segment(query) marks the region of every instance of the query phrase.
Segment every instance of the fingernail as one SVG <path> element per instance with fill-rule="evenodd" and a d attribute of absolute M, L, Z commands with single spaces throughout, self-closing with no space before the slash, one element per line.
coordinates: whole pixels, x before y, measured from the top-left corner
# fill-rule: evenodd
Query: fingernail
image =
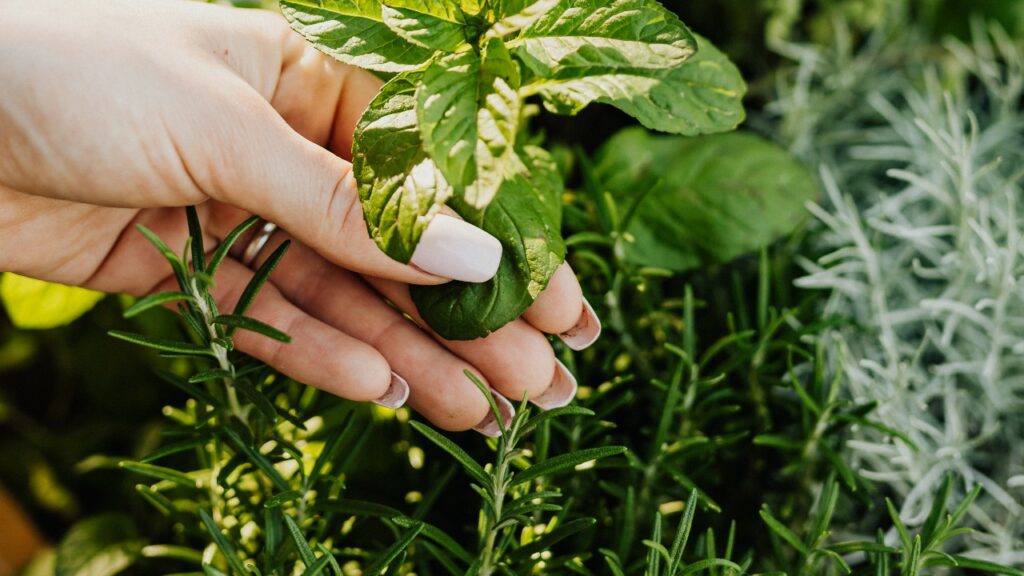
<path fill-rule="evenodd" d="M 501 428 L 493 413 L 489 408 L 486 417 L 477 425 L 472 429 L 488 437 L 499 437 L 501 434 Z M 503 396 L 491 388 L 491 393 L 502 417 L 504 425 L 508 426 L 515 414 L 515 410 L 511 403 Z"/>
<path fill-rule="evenodd" d="M 553 379 L 549 388 L 537 398 L 532 400 L 534 404 L 543 410 L 548 410 L 562 407 L 567 405 L 572 401 L 576 394 L 578 386 L 576 379 L 564 364 L 556 359 Z"/>
<path fill-rule="evenodd" d="M 410 261 L 415 266 L 426 272 L 455 280 L 478 283 L 488 280 L 496 273 L 502 254 L 502 246 L 496 238 L 484 231 L 457 218 L 442 214 L 437 214 L 423 233 Z"/>
<path fill-rule="evenodd" d="M 390 385 L 385 394 L 372 402 L 376 404 L 387 408 L 396 409 L 404 405 L 408 398 L 410 391 L 407 381 L 392 371 L 392 376 Z"/>
<path fill-rule="evenodd" d="M 594 343 L 599 337 L 601 333 L 601 325 L 600 321 L 589 302 L 583 297 L 583 304 L 580 317 L 572 328 L 560 334 L 559 338 L 570 348 L 577 351 L 585 349 Z"/>

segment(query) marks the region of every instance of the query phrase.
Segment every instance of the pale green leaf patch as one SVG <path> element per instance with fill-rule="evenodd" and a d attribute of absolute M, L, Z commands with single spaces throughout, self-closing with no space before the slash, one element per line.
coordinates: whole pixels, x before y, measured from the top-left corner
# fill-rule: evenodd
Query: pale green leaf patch
<path fill-rule="evenodd" d="M 521 31 L 518 37 L 508 43 L 510 49 L 533 73 L 544 78 L 568 78 L 630 70 L 664 70 L 681 64 L 696 51 L 696 40 L 678 18 L 654 0 L 561 0 L 556 5 Z"/>
<path fill-rule="evenodd" d="M 407 41 L 420 47 L 449 53 L 466 44 L 466 31 L 465 16 L 457 6 L 451 3 L 434 0 L 386 0 L 381 7 L 382 20 L 393 31 Z"/>
<path fill-rule="evenodd" d="M 628 70 L 605 74 L 585 75 L 576 78 L 540 80 L 524 88 L 524 94 L 541 94 L 547 110 L 561 114 L 574 115 L 593 102 L 612 105 L 633 116 L 650 129 L 686 135 L 717 133 L 735 129 L 746 118 L 742 102 L 747 88 L 738 70 L 725 55 L 706 39 L 696 36 L 700 51 L 682 65 L 664 71 Z"/>
<path fill-rule="evenodd" d="M 371 103 L 356 128 L 353 150 L 353 170 L 357 180 L 360 199 L 370 234 L 383 251 L 399 261 L 408 262 L 425 228 L 451 194 L 451 187 L 424 150 L 417 123 L 415 94 L 421 73 L 410 73 L 393 78 Z"/>
<path fill-rule="evenodd" d="M 381 11 L 381 2 L 374 0 L 281 0 L 280 9 L 292 27 L 321 51 L 343 62 L 371 70 L 392 73 L 415 69 L 427 61 L 434 51 L 409 42 L 386 24 Z"/>
<path fill-rule="evenodd" d="M 458 194 L 473 208 L 483 208 L 490 202 L 503 182 L 512 175 L 519 165 L 514 150 L 522 101 L 514 89 L 518 83 L 517 69 L 500 40 L 493 39 L 486 44 L 482 55 L 474 51 L 465 51 L 436 60 L 424 71 L 422 83 L 417 90 L 417 117 L 425 148 Z"/>

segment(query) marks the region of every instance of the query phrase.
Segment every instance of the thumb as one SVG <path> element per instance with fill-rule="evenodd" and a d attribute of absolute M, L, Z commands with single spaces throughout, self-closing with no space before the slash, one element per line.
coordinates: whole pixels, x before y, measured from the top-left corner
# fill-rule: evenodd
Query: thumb
<path fill-rule="evenodd" d="M 437 215 L 423 233 L 408 265 L 393 260 L 380 250 L 368 234 L 350 163 L 300 135 L 261 97 L 250 106 L 232 105 L 231 110 L 246 110 L 243 116 L 235 119 L 233 129 L 215 131 L 227 140 L 215 143 L 221 161 L 208 192 L 214 199 L 227 203 L 275 223 L 334 263 L 355 272 L 415 284 L 436 284 L 451 280 L 483 282 L 495 275 L 502 251 L 500 242 L 488 233 L 457 218 L 443 214 Z"/>

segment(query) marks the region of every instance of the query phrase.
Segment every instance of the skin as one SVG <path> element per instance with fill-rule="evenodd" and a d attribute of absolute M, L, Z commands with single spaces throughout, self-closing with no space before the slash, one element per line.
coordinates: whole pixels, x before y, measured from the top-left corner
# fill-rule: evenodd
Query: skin
<path fill-rule="evenodd" d="M 442 429 L 463 430 L 477 425 L 487 413 L 485 400 L 461 372 L 470 368 L 504 395 L 518 399 L 525 390 L 535 398 L 549 386 L 556 366 L 546 335 L 570 330 L 579 317 L 583 297 L 573 273 L 565 265 L 525 315 L 483 340 L 448 342 L 413 324 L 383 300 L 382 294 L 415 318 L 407 286 L 448 281 L 389 259 L 368 239 L 349 164 L 354 125 L 381 83 L 369 73 L 338 63 L 317 52 L 272 13 L 230 9 L 202 3 L 140 0 L 0 0 L 0 171 L 0 270 L 92 289 L 141 295 L 172 288 L 166 264 L 133 226 L 142 222 L 172 246 L 182 246 L 188 233 L 181 206 L 197 204 L 208 250 L 245 217 L 255 214 L 281 225 L 262 256 L 289 237 L 294 245 L 249 313 L 293 335 L 289 346 L 242 330 L 235 339 L 237 347 L 292 377 L 342 397 L 361 401 L 380 397 L 388 388 L 392 369 L 411 384 L 409 404 Z M 221 309 L 229 309 L 252 274 L 235 255 L 223 265 L 214 294 Z"/>

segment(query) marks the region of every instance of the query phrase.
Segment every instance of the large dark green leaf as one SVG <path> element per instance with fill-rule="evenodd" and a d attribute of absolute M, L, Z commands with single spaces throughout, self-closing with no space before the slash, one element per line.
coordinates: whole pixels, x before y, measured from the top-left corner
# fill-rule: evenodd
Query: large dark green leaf
<path fill-rule="evenodd" d="M 520 153 L 528 169 L 505 181 L 492 203 L 485 210 L 477 210 L 457 200 L 450 205 L 466 220 L 486 230 L 502 242 L 504 253 L 497 274 L 489 281 L 477 284 L 454 282 L 438 286 L 412 286 L 411 293 L 420 314 L 433 329 L 447 339 L 472 339 L 484 336 L 520 316 L 546 285 L 551 276 L 564 259 L 566 247 L 560 233 L 562 180 L 554 161 L 543 149 L 525 146 Z"/>
<path fill-rule="evenodd" d="M 721 51 L 704 38 L 697 36 L 699 52 L 683 64 L 664 71 L 626 70 L 603 74 L 589 74 L 574 78 L 543 80 L 526 87 L 526 92 L 542 95 L 546 109 L 556 113 L 574 115 L 593 102 L 612 105 L 635 117 L 646 127 L 661 131 L 687 135 L 709 134 L 732 130 L 744 120 L 745 114 L 742 101 L 747 87 L 738 70 Z"/>
<path fill-rule="evenodd" d="M 814 179 L 799 162 L 777 146 L 752 134 L 736 133 L 688 138 L 669 136 L 654 136 L 638 128 L 624 130 L 607 142 L 598 154 L 596 174 L 604 187 L 626 207 L 640 201 L 628 230 L 633 239 L 627 244 L 627 257 L 634 263 L 680 271 L 712 263 L 724 262 L 768 244 L 792 230 L 806 215 L 805 203 L 815 198 L 818 190 Z"/>
<path fill-rule="evenodd" d="M 417 68 L 427 61 L 434 51 L 411 43 L 391 29 L 384 21 L 381 11 L 381 2 L 377 0 L 280 0 L 280 7 L 282 12 L 293 28 L 323 52 L 343 62 L 364 68 L 384 72 L 399 72 Z"/>
<path fill-rule="evenodd" d="M 353 151 L 353 170 L 358 182 L 359 195 L 370 234 L 385 253 L 399 261 L 408 262 L 423 231 L 451 193 L 451 188 L 434 163 L 425 154 L 417 125 L 415 92 L 421 73 L 408 73 L 396 77 L 386 84 L 361 118 L 355 132 Z"/>

